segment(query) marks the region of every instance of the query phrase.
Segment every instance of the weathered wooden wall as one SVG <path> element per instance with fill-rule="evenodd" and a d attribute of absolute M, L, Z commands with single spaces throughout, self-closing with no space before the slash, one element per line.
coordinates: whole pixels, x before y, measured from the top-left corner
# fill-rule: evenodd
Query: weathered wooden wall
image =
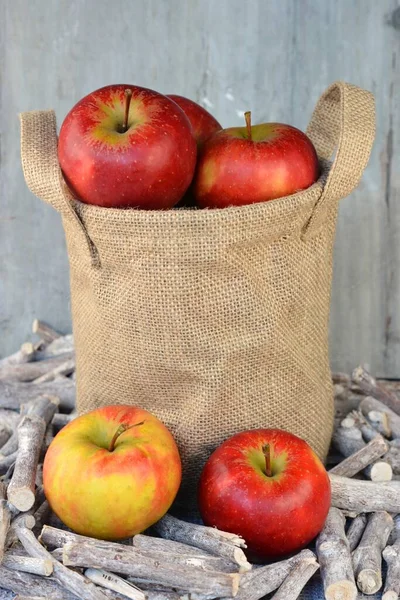
<path fill-rule="evenodd" d="M 400 0 L 178 0 L 1 0 L 0 5 L 1 149 L 0 212 L 0 355 L 13 351 L 25 338 L 34 316 L 45 318 L 62 330 L 69 330 L 68 264 L 59 216 L 29 193 L 24 184 L 19 161 L 19 111 L 55 107 L 60 123 L 71 106 L 86 93 L 109 83 L 130 82 L 154 88 L 162 92 L 185 94 L 209 108 L 225 127 L 239 123 L 244 109 L 252 109 L 255 121 L 282 120 L 304 129 L 319 94 L 335 79 L 347 80 L 375 92 L 377 105 L 377 136 L 373 154 L 359 189 L 341 204 L 336 246 L 331 325 L 331 354 L 333 368 L 349 370 L 360 361 L 368 362 L 376 374 L 400 377 Z"/>

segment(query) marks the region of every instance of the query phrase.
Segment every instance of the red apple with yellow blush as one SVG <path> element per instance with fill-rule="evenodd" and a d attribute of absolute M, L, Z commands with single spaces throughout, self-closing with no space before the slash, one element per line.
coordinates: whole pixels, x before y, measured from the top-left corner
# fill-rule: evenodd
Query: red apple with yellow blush
<path fill-rule="evenodd" d="M 49 447 L 44 460 L 43 475 L 45 495 L 53 511 L 65 524 L 77 533 L 101 539 L 114 540 L 126 538 L 141 532 L 160 519 L 169 509 L 175 497 L 181 482 L 181 461 L 174 438 L 162 422 L 146 410 L 136 407 L 120 405 L 103 407 L 76 418 L 58 433 Z"/>
<path fill-rule="evenodd" d="M 77 103 L 67 115 L 61 127 L 58 144 L 58 157 L 65 180 L 74 195 L 84 203 L 113 208 L 170 209 L 182 198 L 192 180 L 196 163 L 197 149 L 190 122 L 179 106 L 172 100 L 153 90 L 131 85 L 110 85 L 92 92 Z"/>
<path fill-rule="evenodd" d="M 222 130 L 214 134 L 204 145 L 198 161 L 194 183 L 194 193 L 197 203 L 204 208 L 224 208 L 262 202 L 293 194 L 310 186 L 317 180 L 319 173 L 317 154 L 311 141 L 303 132 L 289 125 L 277 123 L 268 123 L 252 126 L 250 111 L 246 115 L 246 127 L 235 127 Z"/>
<path fill-rule="evenodd" d="M 275 429 L 258 429 L 238 433 L 220 445 L 210 457 L 201 474 L 198 494 L 200 513 L 206 525 L 216 527 L 221 530 L 241 535 L 246 542 L 250 555 L 259 559 L 277 558 L 297 551 L 306 546 L 322 529 L 330 507 L 331 493 L 329 477 L 321 461 L 305 441 L 287 431 Z"/>

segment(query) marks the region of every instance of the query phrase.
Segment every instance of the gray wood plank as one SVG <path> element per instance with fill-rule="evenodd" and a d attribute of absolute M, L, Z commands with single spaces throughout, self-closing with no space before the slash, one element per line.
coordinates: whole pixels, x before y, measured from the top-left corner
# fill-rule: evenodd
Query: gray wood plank
<path fill-rule="evenodd" d="M 374 91 L 377 102 L 377 137 L 371 160 L 359 189 L 341 204 L 336 245 L 331 325 L 331 358 L 334 369 L 349 370 L 359 362 L 367 362 L 379 376 L 400 376 L 400 316 L 397 309 L 400 299 L 400 254 L 399 173 L 400 31 L 392 17 L 400 0 L 334 0 L 252 0 L 246 3 L 241 0 L 174 0 L 98 1 L 68 0 L 11 0 L 0 3 L 2 12 L 0 26 L 0 129 L 1 139 L 0 188 L 0 356 L 12 352 L 26 337 L 34 317 L 45 318 L 64 332 L 70 328 L 69 313 L 68 267 L 61 223 L 56 213 L 32 196 L 25 187 L 19 163 L 19 111 L 55 107 L 60 124 L 70 107 L 85 94 L 108 83 L 130 82 L 156 89 L 164 93 L 182 93 L 207 106 L 225 127 L 241 123 L 244 110 L 252 109 L 254 121 L 286 121 L 304 129 L 318 96 L 333 80 L 344 79 Z"/>

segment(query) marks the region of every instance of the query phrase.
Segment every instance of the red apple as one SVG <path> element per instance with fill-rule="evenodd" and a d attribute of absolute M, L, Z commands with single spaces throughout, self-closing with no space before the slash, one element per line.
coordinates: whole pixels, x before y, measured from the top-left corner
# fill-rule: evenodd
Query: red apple
<path fill-rule="evenodd" d="M 206 525 L 214 526 L 222 530 L 241 535 L 246 542 L 250 553 L 260 558 L 274 558 L 294 552 L 306 546 L 322 529 L 330 506 L 331 495 L 329 478 L 323 465 L 311 448 L 304 440 L 286 431 L 274 429 L 259 429 L 239 433 L 227 440 L 211 455 L 202 472 L 199 484 L 199 506 L 201 515 Z"/>
<path fill-rule="evenodd" d="M 84 202 L 105 207 L 135 207 L 145 209 L 167 209 L 173 207 L 182 197 L 189 186 L 193 177 L 196 161 L 196 144 L 188 118 L 174 101 L 152 90 L 130 85 L 109 85 L 93 92 L 78 102 L 67 115 L 61 127 L 58 145 L 58 157 L 66 182 L 77 198 Z"/>
<path fill-rule="evenodd" d="M 73 420 L 56 435 L 45 456 L 43 471 L 44 491 L 51 508 L 66 525 L 78 533 L 97 538 L 114 540 L 129 537 L 147 528 L 165 514 L 173 502 L 181 482 L 181 463 L 178 449 L 170 432 L 155 416 L 141 408 L 121 405 L 104 407 L 88 413 Z"/>
<path fill-rule="evenodd" d="M 310 186 L 315 182 L 319 174 L 317 154 L 311 140 L 301 131 L 289 125 L 274 123 L 268 123 L 251 126 L 250 113 L 246 113 L 247 126 L 224 129 L 214 134 L 204 145 L 199 159 L 194 182 L 194 194 L 200 207 L 217 208 L 243 205 L 266 201 L 293 194 Z"/>
<path fill-rule="evenodd" d="M 204 142 L 212 136 L 217 131 L 221 130 L 222 128 L 218 121 L 204 108 L 195 102 L 185 97 L 177 95 L 168 95 L 168 97 L 178 104 L 190 121 L 197 144 L 199 149 L 203 146 Z"/>

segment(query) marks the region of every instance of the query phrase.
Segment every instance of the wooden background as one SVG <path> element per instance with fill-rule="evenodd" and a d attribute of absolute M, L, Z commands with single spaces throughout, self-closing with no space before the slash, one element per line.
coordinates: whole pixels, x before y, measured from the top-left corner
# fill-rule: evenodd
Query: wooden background
<path fill-rule="evenodd" d="M 304 130 L 318 96 L 333 80 L 342 79 L 371 90 L 377 98 L 377 137 L 370 163 L 358 190 L 341 203 L 336 245 L 331 324 L 331 360 L 334 369 L 349 370 L 361 361 L 368 363 L 377 375 L 400 378 L 400 0 L 197 0 L 0 0 L 0 131 L 1 139 L 0 208 L 0 356 L 12 352 L 26 337 L 34 317 L 41 317 L 65 332 L 70 329 L 69 311 L 68 266 L 62 228 L 58 215 L 27 192 L 20 169 L 18 112 L 35 109 L 55 108 L 60 123 L 68 111 L 83 95 L 109 83 L 133 83 L 153 88 L 164 93 L 181 93 L 203 104 L 227 127 L 241 123 L 243 110 L 252 109 L 254 122 L 273 120 L 288 122 Z"/>

